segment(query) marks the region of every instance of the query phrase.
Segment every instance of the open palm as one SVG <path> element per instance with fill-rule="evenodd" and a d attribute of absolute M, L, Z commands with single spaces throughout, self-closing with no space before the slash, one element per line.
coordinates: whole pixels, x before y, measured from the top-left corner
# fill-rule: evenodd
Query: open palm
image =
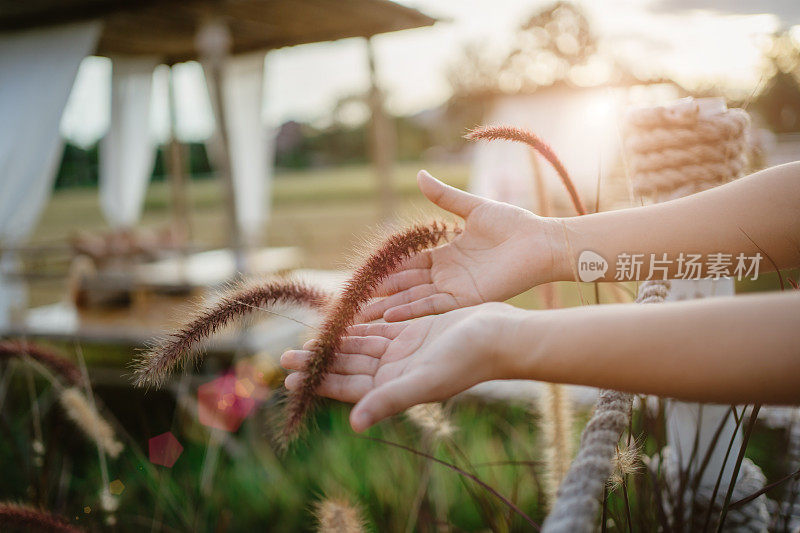
<path fill-rule="evenodd" d="M 388 321 L 399 321 L 434 314 L 491 301 L 502 301 L 552 278 L 552 241 L 555 229 L 552 222 L 514 206 L 481 198 L 446 185 L 432 177 L 425 170 L 418 174 L 418 184 L 425 196 L 438 206 L 465 219 L 463 231 L 450 242 L 440 247 L 417 254 L 408 260 L 380 286 L 375 296 L 385 297 L 366 306 L 359 319 L 366 322 L 382 317 Z"/>
<path fill-rule="evenodd" d="M 356 431 L 362 431 L 377 422 L 416 404 L 446 399 L 482 381 L 498 377 L 494 365 L 490 364 L 492 347 L 489 315 L 494 315 L 493 309 L 504 304 L 490 304 L 404 322 L 352 325 L 343 341 L 332 371 L 316 390 L 318 394 L 341 401 L 358 404 L 351 414 L 351 424 Z M 299 350 L 286 351 L 281 358 L 281 363 L 285 368 L 299 371 L 286 378 L 285 384 L 288 390 L 297 389 L 305 377 L 303 370 L 312 354 L 313 340 Z M 475 318 L 480 314 L 481 320 Z"/>

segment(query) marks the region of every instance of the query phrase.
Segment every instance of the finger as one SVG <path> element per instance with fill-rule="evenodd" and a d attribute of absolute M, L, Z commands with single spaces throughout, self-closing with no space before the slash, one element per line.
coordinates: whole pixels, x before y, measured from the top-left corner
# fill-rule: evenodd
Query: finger
<path fill-rule="evenodd" d="M 429 250 L 424 250 L 415 254 L 401 262 L 396 271 L 402 271 L 412 269 L 426 269 L 432 267 L 432 256 L 431 254 L 432 250 L 428 249 Z"/>
<path fill-rule="evenodd" d="M 407 323 L 396 322 L 396 323 L 357 324 L 347 328 L 347 334 L 351 336 L 380 336 L 391 340 L 397 337 L 402 330 L 407 326 Z"/>
<path fill-rule="evenodd" d="M 354 403 L 358 401 L 366 395 L 373 387 L 373 377 L 365 375 L 350 375 L 328 374 L 317 388 L 315 392 L 319 395 L 343 402 Z M 299 390 L 306 376 L 303 372 L 296 372 L 286 377 L 285 384 L 286 388 L 291 391 Z"/>
<path fill-rule="evenodd" d="M 476 196 L 445 184 L 432 176 L 426 170 L 421 170 L 417 177 L 418 185 L 423 194 L 433 203 L 442 208 L 463 218 L 467 218 L 472 210 L 485 201 Z"/>
<path fill-rule="evenodd" d="M 384 311 L 382 306 L 378 305 L 382 300 L 375 300 L 363 308 L 355 317 L 355 321 L 362 323 L 371 322 L 380 318 L 381 318 Z"/>
<path fill-rule="evenodd" d="M 387 338 L 379 336 L 348 336 L 343 337 L 338 351 L 345 354 L 361 354 L 376 358 L 380 358 L 385 352 L 391 340 Z"/>
<path fill-rule="evenodd" d="M 430 268 L 416 268 L 401 271 L 391 275 L 383 282 L 379 285 L 374 293 L 374 296 L 388 296 L 415 286 L 426 284 L 430 284 L 432 281 Z"/>
<path fill-rule="evenodd" d="M 380 364 L 380 359 L 366 355 L 360 354 L 339 354 L 337 353 L 331 369 L 331 373 L 346 375 L 356 375 L 361 374 L 371 376 L 375 374 Z M 282 355 L 280 361 L 282 366 L 286 369 L 300 371 L 304 370 L 306 366 L 313 356 L 313 352 L 304 350 L 289 350 Z"/>
<path fill-rule="evenodd" d="M 419 285 L 373 302 L 366 306 L 362 312 L 360 318 L 367 320 L 372 320 L 382 317 L 388 309 L 410 303 L 430 296 L 436 294 L 436 290 L 434 285 L 429 283 L 424 285 Z"/>
<path fill-rule="evenodd" d="M 353 354 L 362 354 L 378 358 L 382 356 L 391 341 L 389 338 L 379 335 L 362 336 L 352 335 L 348 335 L 343 337 L 338 349 L 338 353 Z M 308 341 L 302 346 L 302 350 L 307 351 L 312 351 L 319 342 L 315 339 Z"/>
<path fill-rule="evenodd" d="M 459 307 L 458 303 L 452 295 L 445 293 L 439 293 L 404 304 L 393 307 L 386 310 L 382 318 L 388 322 L 398 322 L 420 317 L 445 313 Z"/>
<path fill-rule="evenodd" d="M 391 340 L 381 335 L 348 335 L 343 337 L 337 352 L 349 354 L 362 354 L 379 358 L 382 356 Z M 313 339 L 306 342 L 302 347 L 302 351 L 312 351 L 318 344 L 318 339 Z"/>
<path fill-rule="evenodd" d="M 350 416 L 351 427 L 357 432 L 362 432 L 378 422 L 402 411 L 414 405 L 437 400 L 436 387 L 419 376 L 407 375 L 391 381 L 367 393 L 352 410 Z"/>
<path fill-rule="evenodd" d="M 309 351 L 313 350 L 317 345 L 319 341 L 315 338 L 307 341 L 302 345 L 302 350 Z"/>

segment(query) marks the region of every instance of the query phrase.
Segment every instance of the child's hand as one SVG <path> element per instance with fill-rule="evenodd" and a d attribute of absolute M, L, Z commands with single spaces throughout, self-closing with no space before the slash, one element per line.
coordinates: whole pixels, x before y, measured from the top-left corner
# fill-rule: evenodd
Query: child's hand
<path fill-rule="evenodd" d="M 359 318 L 365 323 L 381 317 L 390 322 L 446 312 L 455 309 L 492 301 L 503 301 L 541 283 L 551 281 L 553 277 L 554 243 L 561 242 L 561 229 L 552 221 L 511 205 L 481 198 L 446 185 L 432 177 L 423 170 L 418 176 L 418 185 L 425 196 L 438 206 L 465 219 L 463 232 L 444 246 L 415 255 L 383 283 L 375 295 L 386 297 L 367 306 Z"/>
<path fill-rule="evenodd" d="M 357 403 L 349 416 L 354 431 L 361 432 L 378 422 L 419 403 L 444 400 L 482 381 L 505 377 L 506 370 L 497 350 L 515 308 L 505 304 L 491 303 L 406 322 L 353 325 L 344 339 L 332 371 L 318 388 L 318 394 L 341 401 Z M 285 384 L 289 391 L 298 388 L 304 377 L 302 370 L 311 354 L 312 340 L 300 350 L 286 351 L 280 359 L 285 368 L 299 371 L 286 377 Z"/>

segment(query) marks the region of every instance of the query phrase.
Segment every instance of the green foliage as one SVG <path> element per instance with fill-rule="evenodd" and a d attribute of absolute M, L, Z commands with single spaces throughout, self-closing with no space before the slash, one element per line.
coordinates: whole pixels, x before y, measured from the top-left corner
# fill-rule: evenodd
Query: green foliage
<path fill-rule="evenodd" d="M 99 169 L 98 156 L 99 144 L 95 144 L 87 148 L 83 148 L 66 142 L 61 161 L 56 177 L 55 186 L 56 190 L 78 187 L 96 187 L 99 179 Z M 184 157 L 188 159 L 188 170 L 191 176 L 205 176 L 212 172 L 204 143 L 190 143 L 184 147 Z M 152 176 L 153 181 L 163 181 L 166 175 L 165 159 L 168 147 L 162 145 L 157 149 Z"/>
<path fill-rule="evenodd" d="M 57 173 L 55 183 L 56 190 L 74 187 L 96 186 L 98 182 L 98 148 L 97 144 L 85 149 L 69 143 L 65 144 L 61 164 Z"/>
<path fill-rule="evenodd" d="M 237 433 L 228 435 L 242 452 L 232 453 L 215 445 L 213 438 L 191 413 L 177 411 L 168 394 L 157 393 L 155 399 L 129 389 L 112 391 L 100 389 L 99 396 L 129 434 L 122 457 L 109 463 L 109 480 L 120 479 L 125 485 L 117 514 L 118 531 L 137 531 L 152 527 L 154 531 L 311 531 L 314 523 L 308 508 L 323 495 L 347 494 L 361 506 L 372 531 L 405 531 L 426 468 L 430 476 L 416 524 L 419 531 L 437 530 L 437 520 L 452 524 L 457 530 L 482 531 L 492 522 L 500 530 L 524 531 L 525 525 L 498 501 L 449 469 L 391 446 L 360 438 L 348 427 L 346 406 L 330 402 L 316 414 L 314 431 L 281 457 L 269 444 L 270 426 L 264 424 L 278 404 L 270 403 L 252 416 Z M 45 412 L 42 424 L 45 459 L 41 465 L 32 460 L 31 405 L 22 379 L 16 379 L 2 410 L 4 434 L 0 457 L 5 473 L 0 479 L 0 500 L 31 500 L 91 528 L 103 529 L 104 516 L 98 498 L 102 485 L 96 450 L 68 428 L 45 382 L 37 382 L 39 405 Z M 511 464 L 507 461 L 538 461 L 533 415 L 524 407 L 466 402 L 457 405 L 451 414 L 457 430 L 451 439 L 426 445 L 420 429 L 400 415 L 378 426 L 369 435 L 422 450 L 472 471 L 539 521 L 544 517 L 537 496 L 536 466 Z M 171 429 L 185 448 L 172 469 L 153 465 L 146 459 L 147 438 Z M 207 478 L 210 461 L 218 453 L 218 461 Z"/>

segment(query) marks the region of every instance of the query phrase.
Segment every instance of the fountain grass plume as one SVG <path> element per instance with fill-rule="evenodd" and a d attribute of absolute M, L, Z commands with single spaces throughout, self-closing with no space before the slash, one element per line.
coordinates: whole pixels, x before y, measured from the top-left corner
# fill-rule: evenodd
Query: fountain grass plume
<path fill-rule="evenodd" d="M 22 341 L 0 341 L 0 359 L 5 359 L 17 358 L 22 359 L 29 357 L 46 367 L 59 376 L 70 385 L 75 386 L 82 386 L 84 383 L 84 379 L 79 367 L 56 350 L 33 343 Z"/>
<path fill-rule="evenodd" d="M 567 389 L 562 385 L 548 383 L 543 389 L 540 398 L 540 408 L 542 419 L 541 426 L 545 460 L 545 474 L 547 501 L 548 509 L 555 501 L 559 486 L 569 470 L 573 455 L 572 428 L 573 420 L 572 406 Z"/>
<path fill-rule="evenodd" d="M 0 502 L 0 528 L 4 531 L 28 531 L 40 533 L 48 532 L 75 533 L 83 531 L 83 529 L 73 526 L 65 519 L 43 510 L 26 505 L 6 502 Z"/>
<path fill-rule="evenodd" d="M 199 343 L 236 319 L 264 307 L 282 303 L 293 303 L 321 310 L 327 305 L 331 298 L 327 292 L 296 281 L 276 280 L 259 284 L 243 284 L 223 294 L 219 302 L 201 310 L 197 316 L 186 325 L 160 342 L 134 361 L 134 385 L 140 387 L 153 385 L 161 386 L 169 374 L 176 369 L 185 366 L 187 362 L 196 360 L 197 355 L 194 350 Z"/>
<path fill-rule="evenodd" d="M 89 439 L 95 442 L 100 449 L 113 458 L 117 458 L 124 448 L 123 444 L 116 439 L 115 433 L 110 423 L 106 421 L 94 407 L 86 396 L 77 387 L 71 387 L 63 390 L 59 396 L 59 400 L 67 415 L 81 430 Z"/>
<path fill-rule="evenodd" d="M 509 126 L 487 126 L 473 129 L 464 137 L 469 140 L 507 140 L 525 143 L 541 154 L 555 169 L 568 192 L 577 214 L 582 215 L 588 213 L 565 167 L 550 146 L 533 133 L 520 128 Z"/>
<path fill-rule="evenodd" d="M 406 417 L 422 430 L 426 434 L 436 438 L 445 438 L 450 436 L 455 432 L 456 428 L 446 413 L 442 403 L 437 402 L 420 404 L 407 408 L 405 412 Z"/>
<path fill-rule="evenodd" d="M 641 458 L 641 447 L 638 441 L 634 441 L 621 447 L 618 443 L 615 457 L 614 455 L 612 473 L 607 482 L 609 492 L 612 492 L 623 485 L 627 476 L 634 475 L 640 470 L 643 465 Z"/>
<path fill-rule="evenodd" d="M 289 394 L 286 416 L 280 437 L 281 444 L 285 446 L 295 438 L 303 427 L 305 417 L 312 409 L 317 398 L 317 389 L 332 368 L 338 350 L 348 327 L 352 325 L 358 313 L 372 297 L 376 288 L 406 260 L 413 255 L 436 245 L 448 237 L 448 225 L 442 222 L 434 222 L 429 224 L 418 224 L 388 237 L 370 257 L 360 266 L 346 283 L 341 294 L 329 308 L 314 347 L 312 356 L 305 369 L 305 378 L 299 388 Z M 453 229 L 457 233 L 461 230 Z"/>
<path fill-rule="evenodd" d="M 344 498 L 325 498 L 315 503 L 313 511 L 318 523 L 317 531 L 320 533 L 361 533 L 366 531 L 364 520 L 359 509 Z"/>

